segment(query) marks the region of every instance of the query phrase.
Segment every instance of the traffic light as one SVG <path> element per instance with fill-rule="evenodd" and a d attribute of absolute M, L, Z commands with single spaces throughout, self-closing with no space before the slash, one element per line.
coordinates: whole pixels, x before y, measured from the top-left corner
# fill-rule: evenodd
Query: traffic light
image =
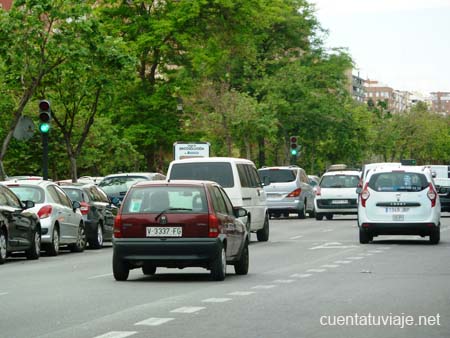
<path fill-rule="evenodd" d="M 293 156 L 298 156 L 299 152 L 299 147 L 298 143 L 299 137 L 297 136 L 290 136 L 290 154 Z"/>
<path fill-rule="evenodd" d="M 51 109 L 49 101 L 45 100 L 41 100 L 39 103 L 39 129 L 41 133 L 45 134 L 49 132 L 50 128 L 51 113 Z"/>

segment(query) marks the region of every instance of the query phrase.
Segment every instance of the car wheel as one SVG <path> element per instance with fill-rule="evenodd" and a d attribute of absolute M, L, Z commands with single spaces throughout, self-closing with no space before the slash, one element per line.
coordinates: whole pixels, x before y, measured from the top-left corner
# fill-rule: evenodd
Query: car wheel
<path fill-rule="evenodd" d="M 322 221 L 321 220 L 323 219 L 324 215 L 319 213 L 316 213 L 315 216 L 316 220 Z"/>
<path fill-rule="evenodd" d="M 86 244 L 86 235 L 85 231 L 84 226 L 83 224 L 80 224 L 78 228 L 78 231 L 76 243 L 70 245 L 70 250 L 73 252 L 82 252 L 85 250 Z"/>
<path fill-rule="evenodd" d="M 314 218 L 315 216 L 315 208 L 313 205 L 313 209 L 309 211 L 308 215 L 310 218 Z"/>
<path fill-rule="evenodd" d="M 34 232 L 30 247 L 26 252 L 26 258 L 30 260 L 35 260 L 39 258 L 40 256 L 41 241 L 41 237 L 39 229 L 36 229 Z"/>
<path fill-rule="evenodd" d="M 126 281 L 129 275 L 129 269 L 130 271 L 128 264 L 121 259 L 117 257 L 117 256 L 113 254 L 113 273 L 115 280 L 120 281 Z"/>
<path fill-rule="evenodd" d="M 288 218 L 289 218 L 289 213 L 283 213 L 283 217 Z"/>
<path fill-rule="evenodd" d="M 7 256 L 7 241 L 6 234 L 3 229 L 0 228 L 0 264 L 4 264 L 6 260 Z"/>
<path fill-rule="evenodd" d="M 359 231 L 359 238 L 360 244 L 367 244 L 371 241 L 372 237 L 368 232 L 360 228 Z"/>
<path fill-rule="evenodd" d="M 272 216 L 274 218 L 279 218 L 280 217 L 280 213 L 273 213 Z"/>
<path fill-rule="evenodd" d="M 226 273 L 226 253 L 225 248 L 221 244 L 220 252 L 219 256 L 212 262 L 211 267 L 211 276 L 213 280 L 218 281 L 222 281 L 225 279 Z"/>
<path fill-rule="evenodd" d="M 46 246 L 46 250 L 49 256 L 57 256 L 59 253 L 59 231 L 56 225 L 55 225 L 53 229 L 52 237 L 52 241 L 50 244 Z"/>
<path fill-rule="evenodd" d="M 95 238 L 90 241 L 89 242 L 89 246 L 93 249 L 99 249 L 103 247 L 103 243 L 104 239 L 103 234 L 103 229 L 101 223 L 98 223 L 97 226 L 97 234 L 96 238 Z"/>
<path fill-rule="evenodd" d="M 306 202 L 305 200 L 304 205 L 302 209 L 298 214 L 298 218 L 301 219 L 305 219 L 306 217 Z"/>
<path fill-rule="evenodd" d="M 430 235 L 430 243 L 433 244 L 438 244 L 440 240 L 440 228 L 436 228 L 435 230 L 434 228 Z"/>
<path fill-rule="evenodd" d="M 258 241 L 268 241 L 269 237 L 269 218 L 267 214 L 266 214 L 263 228 L 257 231 L 257 237 Z"/>
<path fill-rule="evenodd" d="M 332 220 L 333 218 L 333 214 L 327 214 L 326 217 L 327 220 Z"/>
<path fill-rule="evenodd" d="M 154 266 L 146 264 L 145 263 L 142 267 L 142 271 L 144 275 L 154 275 L 156 272 L 157 268 Z"/>
<path fill-rule="evenodd" d="M 235 273 L 238 275 L 245 275 L 248 273 L 249 265 L 249 254 L 248 243 L 246 242 L 242 251 L 240 258 L 234 265 Z"/>

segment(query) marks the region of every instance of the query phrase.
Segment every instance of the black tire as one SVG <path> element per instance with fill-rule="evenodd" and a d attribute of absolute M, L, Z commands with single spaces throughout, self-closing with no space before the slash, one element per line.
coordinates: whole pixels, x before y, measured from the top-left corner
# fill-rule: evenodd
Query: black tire
<path fill-rule="evenodd" d="M 246 242 L 242 251 L 240 258 L 234 265 L 235 273 L 238 275 L 245 275 L 248 273 L 249 267 L 249 254 L 248 243 Z"/>
<path fill-rule="evenodd" d="M 30 260 L 34 260 L 39 259 L 40 255 L 41 241 L 40 229 L 36 229 L 33 234 L 30 248 L 25 252 L 26 256 L 26 258 Z"/>
<path fill-rule="evenodd" d="M 221 244 L 219 251 L 220 252 L 218 256 L 211 264 L 211 278 L 215 281 L 222 281 L 225 279 L 226 273 L 226 253 L 225 248 Z"/>
<path fill-rule="evenodd" d="M 142 271 L 144 275 L 154 275 L 156 273 L 157 267 L 150 265 L 144 264 L 142 267 Z"/>
<path fill-rule="evenodd" d="M 366 231 L 361 228 L 359 230 L 359 238 L 360 244 L 367 244 L 372 240 L 372 236 Z"/>
<path fill-rule="evenodd" d="M 283 217 L 288 218 L 289 218 L 289 213 L 283 213 Z"/>
<path fill-rule="evenodd" d="M 322 221 L 321 220 L 323 219 L 324 215 L 319 213 L 316 213 L 315 216 L 316 220 Z"/>
<path fill-rule="evenodd" d="M 311 218 L 314 218 L 315 216 L 315 208 L 313 205 L 313 209 L 308 212 L 308 216 Z"/>
<path fill-rule="evenodd" d="M 93 249 L 101 249 L 103 246 L 104 239 L 103 228 L 101 223 L 98 223 L 97 226 L 97 230 L 96 232 L 97 236 L 89 241 L 89 247 Z"/>
<path fill-rule="evenodd" d="M 84 251 L 86 247 L 86 236 L 85 229 L 83 224 L 80 224 L 78 230 L 77 238 L 76 243 L 74 243 L 69 246 L 71 251 L 79 253 Z"/>
<path fill-rule="evenodd" d="M 113 254 L 113 273 L 115 280 L 120 281 L 126 281 L 129 275 L 129 271 L 130 271 L 128 264 Z"/>
<path fill-rule="evenodd" d="M 302 210 L 299 211 L 298 216 L 299 219 L 305 219 L 306 217 L 306 201 L 304 201 L 304 205 L 302 209 Z"/>
<path fill-rule="evenodd" d="M 279 218 L 280 217 L 280 213 L 272 213 L 272 217 L 275 218 Z"/>
<path fill-rule="evenodd" d="M 0 265 L 4 264 L 6 262 L 7 254 L 7 246 L 8 248 L 6 232 L 1 228 L 0 229 Z"/>
<path fill-rule="evenodd" d="M 55 225 L 53 229 L 52 237 L 52 241 L 51 243 L 46 245 L 45 248 L 46 251 L 48 255 L 53 256 L 57 256 L 59 253 L 59 230 L 57 226 Z"/>
<path fill-rule="evenodd" d="M 258 241 L 263 241 L 261 242 L 268 241 L 269 237 L 269 218 L 267 214 L 266 214 L 263 228 L 257 231 L 257 237 Z"/>
<path fill-rule="evenodd" d="M 437 228 L 433 230 L 430 235 L 430 243 L 434 245 L 438 244 L 440 241 L 440 228 Z"/>
<path fill-rule="evenodd" d="M 333 214 L 327 214 L 326 217 L 327 220 L 332 220 L 333 218 Z"/>

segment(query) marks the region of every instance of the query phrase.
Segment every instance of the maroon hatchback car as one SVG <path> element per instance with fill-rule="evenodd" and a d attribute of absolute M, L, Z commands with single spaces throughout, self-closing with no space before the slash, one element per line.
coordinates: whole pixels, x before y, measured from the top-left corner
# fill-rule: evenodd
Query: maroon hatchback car
<path fill-rule="evenodd" d="M 227 264 L 234 265 L 236 274 L 243 275 L 247 274 L 249 265 L 249 235 L 244 223 L 238 218 L 247 216 L 247 210 L 233 206 L 224 190 L 216 182 L 202 181 L 177 181 L 142 181 L 132 186 L 125 197 L 114 224 L 113 254 L 113 273 L 116 280 L 122 281 L 128 278 L 130 269 L 141 268 L 145 275 L 154 275 L 157 267 L 175 268 L 202 267 L 211 271 L 212 280 L 225 280 Z"/>

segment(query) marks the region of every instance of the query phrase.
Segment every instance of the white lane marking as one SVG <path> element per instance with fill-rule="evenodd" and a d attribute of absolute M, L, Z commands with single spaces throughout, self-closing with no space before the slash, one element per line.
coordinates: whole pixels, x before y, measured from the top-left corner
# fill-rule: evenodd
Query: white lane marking
<path fill-rule="evenodd" d="M 0 296 L 3 296 L 9 294 L 6 292 L 0 292 Z"/>
<path fill-rule="evenodd" d="M 387 250 L 391 249 L 391 247 L 381 247 L 378 249 Z"/>
<path fill-rule="evenodd" d="M 221 303 L 233 300 L 230 298 L 210 298 L 202 300 L 202 302 L 209 303 Z"/>
<path fill-rule="evenodd" d="M 351 256 L 353 257 L 348 257 L 345 259 L 354 260 L 359 260 L 364 258 L 365 257 L 357 256 Z"/>
<path fill-rule="evenodd" d="M 322 229 L 324 230 L 319 231 L 323 233 L 335 231 L 332 229 Z"/>
<path fill-rule="evenodd" d="M 139 332 L 135 331 L 112 331 L 110 332 L 109 332 L 100 336 L 93 337 L 96 338 L 123 338 L 131 336 Z"/>
<path fill-rule="evenodd" d="M 279 280 L 275 280 L 273 281 L 274 283 L 287 284 L 295 282 L 295 280 L 289 279 L 284 280 L 280 279 Z"/>
<path fill-rule="evenodd" d="M 443 231 L 447 231 L 450 229 L 448 228 L 441 228 L 441 232 Z"/>
<path fill-rule="evenodd" d="M 333 264 L 325 264 L 327 265 L 322 265 L 321 268 L 335 268 L 339 267 L 339 265 Z"/>
<path fill-rule="evenodd" d="M 347 264 L 351 263 L 351 261 L 345 260 L 336 260 L 338 261 L 334 261 L 334 263 L 339 264 Z"/>
<path fill-rule="evenodd" d="M 298 235 L 300 236 L 295 236 L 290 238 L 290 240 L 293 240 L 303 238 L 303 235 Z"/>
<path fill-rule="evenodd" d="M 326 269 L 308 269 L 307 272 L 318 272 L 318 273 L 326 271 Z"/>
<path fill-rule="evenodd" d="M 206 308 L 204 307 L 181 307 L 171 311 L 169 312 L 176 313 L 194 313 L 202 310 Z"/>
<path fill-rule="evenodd" d="M 368 256 L 372 256 L 374 254 L 372 253 L 361 253 L 360 255 Z"/>
<path fill-rule="evenodd" d="M 255 285 L 257 286 L 253 286 L 252 289 L 270 289 L 276 287 L 275 285 Z"/>
<path fill-rule="evenodd" d="M 228 295 L 233 296 L 247 296 L 253 294 L 257 293 L 256 292 L 250 291 L 236 291 L 234 292 L 228 293 Z"/>
<path fill-rule="evenodd" d="M 306 278 L 312 276 L 312 274 L 293 274 L 289 277 L 300 278 Z"/>
<path fill-rule="evenodd" d="M 372 250 L 368 251 L 368 253 L 381 253 L 384 251 L 376 250 Z"/>
<path fill-rule="evenodd" d="M 152 317 L 134 324 L 135 325 L 139 325 L 154 326 L 158 326 L 173 320 L 176 318 L 158 318 Z"/>
<path fill-rule="evenodd" d="M 310 250 L 325 249 L 347 249 L 357 247 L 356 245 L 343 245 L 339 242 L 329 242 L 309 248 Z"/>
<path fill-rule="evenodd" d="M 112 272 L 111 273 L 99 275 L 88 277 L 88 281 L 89 280 L 100 278 L 113 276 Z"/>

